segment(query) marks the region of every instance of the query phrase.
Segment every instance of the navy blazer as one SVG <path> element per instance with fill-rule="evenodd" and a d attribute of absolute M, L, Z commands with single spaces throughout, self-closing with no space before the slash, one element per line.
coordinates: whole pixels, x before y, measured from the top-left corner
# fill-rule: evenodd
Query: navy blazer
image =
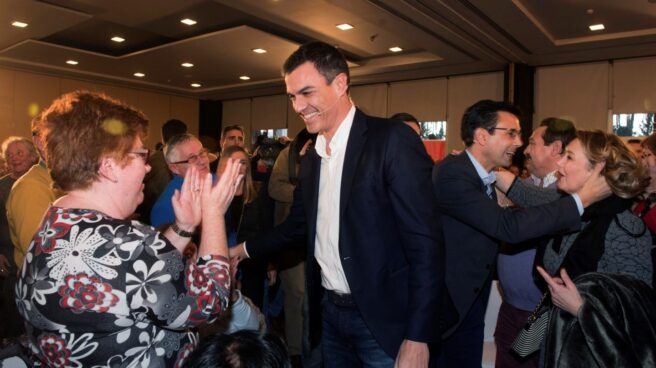
<path fill-rule="evenodd" d="M 490 281 L 497 257 L 499 242 L 516 243 L 550 234 L 573 231 L 580 228 L 580 216 L 574 199 L 569 195 L 550 203 L 538 207 L 511 209 L 501 207 L 486 194 L 486 189 L 473 164 L 465 152 L 459 155 L 450 155 L 436 165 L 433 171 L 433 183 L 438 205 L 446 249 L 446 283 L 448 292 L 459 315 L 458 323 L 446 335 L 450 334 L 463 320 L 476 298 L 486 287 Z"/>
<path fill-rule="evenodd" d="M 438 313 L 444 275 L 444 256 L 441 238 L 435 225 L 436 203 L 431 187 L 432 162 L 419 138 L 414 131 L 399 121 L 370 117 L 357 110 L 354 119 L 347 145 L 342 176 L 340 203 L 339 232 L 339 254 L 352 295 L 364 320 L 381 347 L 392 357 L 396 356 L 401 343 L 405 339 L 426 342 L 439 341 Z M 312 148 L 302 159 L 299 180 L 290 214 L 286 220 L 270 232 L 247 243 L 248 252 L 253 257 L 280 252 L 283 248 L 307 240 L 306 282 L 307 294 L 310 310 L 310 336 L 315 343 L 320 335 L 320 304 L 323 292 L 318 265 L 314 257 L 318 193 L 321 159 Z"/>

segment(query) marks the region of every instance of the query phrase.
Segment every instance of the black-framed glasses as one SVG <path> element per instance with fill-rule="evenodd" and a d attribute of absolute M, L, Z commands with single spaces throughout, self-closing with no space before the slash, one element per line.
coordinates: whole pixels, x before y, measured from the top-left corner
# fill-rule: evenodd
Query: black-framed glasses
<path fill-rule="evenodd" d="M 137 151 L 132 151 L 128 153 L 133 154 L 137 156 L 143 160 L 146 164 L 148 160 L 150 155 L 150 150 L 148 149 L 143 149 L 145 150 Z"/>
<path fill-rule="evenodd" d="M 208 156 L 208 151 L 207 149 L 203 149 L 197 154 L 195 154 L 190 156 L 185 160 L 170 163 L 173 164 L 196 164 L 203 158 L 207 158 Z"/>
<path fill-rule="evenodd" d="M 490 128 L 490 130 L 500 130 L 504 131 L 513 139 L 521 135 L 521 130 L 519 130 L 512 128 L 505 128 L 493 127 L 495 128 Z"/>

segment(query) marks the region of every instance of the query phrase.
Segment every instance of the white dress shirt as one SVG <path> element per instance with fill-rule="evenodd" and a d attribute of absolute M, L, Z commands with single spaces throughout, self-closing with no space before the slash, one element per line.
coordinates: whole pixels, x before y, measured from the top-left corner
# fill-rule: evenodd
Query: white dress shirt
<path fill-rule="evenodd" d="M 557 181 L 558 180 L 557 171 L 553 171 L 544 176 L 544 178 L 541 178 L 533 174 L 532 173 L 530 177 L 534 185 L 539 187 L 546 188 Z"/>
<path fill-rule="evenodd" d="M 340 124 L 329 144 L 330 154 L 326 148 L 326 140 L 323 134 L 318 135 L 315 146 L 316 152 L 321 158 L 321 163 L 315 239 L 315 248 L 314 255 L 321 268 L 322 285 L 325 289 L 334 291 L 338 293 L 351 293 L 341 262 L 339 251 L 340 203 L 342 176 L 346 148 L 355 113 L 355 107 L 352 106 L 345 118 Z"/>

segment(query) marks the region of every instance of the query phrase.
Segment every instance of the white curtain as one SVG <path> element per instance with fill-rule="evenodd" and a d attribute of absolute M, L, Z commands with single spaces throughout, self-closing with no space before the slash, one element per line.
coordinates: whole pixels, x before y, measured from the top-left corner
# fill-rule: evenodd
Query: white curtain
<path fill-rule="evenodd" d="M 535 108 L 534 125 L 538 125 L 542 119 L 549 117 L 558 117 L 572 120 L 578 129 L 600 129 L 608 132 L 609 126 L 608 117 L 609 103 L 609 65 L 606 61 L 599 63 L 593 63 L 539 68 L 536 70 L 535 87 Z"/>
<path fill-rule="evenodd" d="M 504 76 L 503 72 L 495 72 L 473 75 L 452 77 L 448 79 L 447 129 L 447 135 L 446 139 L 447 143 L 447 154 L 454 149 L 463 149 L 464 145 L 461 138 L 460 131 L 462 116 L 465 110 L 474 103 L 482 99 L 503 100 L 504 82 Z"/>
<path fill-rule="evenodd" d="M 350 88 L 350 95 L 352 100 L 356 107 L 360 108 L 364 113 L 371 116 L 386 117 L 387 111 L 387 84 L 376 84 L 372 85 L 356 86 Z"/>
<path fill-rule="evenodd" d="M 656 111 L 656 58 L 640 58 L 642 59 L 622 60 L 615 61 L 613 65 L 613 101 L 612 108 L 614 113 L 623 113 L 652 112 Z"/>
<path fill-rule="evenodd" d="M 438 79 L 431 79 L 391 83 L 388 92 L 388 106 L 387 117 L 396 113 L 405 112 L 414 116 L 420 121 L 439 121 L 446 120 L 447 100 L 447 78 L 442 78 Z"/>

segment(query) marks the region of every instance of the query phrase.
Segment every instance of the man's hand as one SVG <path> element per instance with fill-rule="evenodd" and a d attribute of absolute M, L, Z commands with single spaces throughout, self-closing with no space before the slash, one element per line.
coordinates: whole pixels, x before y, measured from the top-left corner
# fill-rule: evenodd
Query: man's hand
<path fill-rule="evenodd" d="M 584 208 L 598 201 L 607 197 L 612 193 L 605 178 L 600 172 L 604 168 L 604 164 L 599 163 L 593 168 L 593 172 L 590 178 L 585 182 L 583 187 L 577 192 L 580 198 Z"/>
<path fill-rule="evenodd" d="M 560 270 L 560 277 L 552 277 L 542 268 L 538 265 L 537 269 L 547 283 L 552 299 L 554 305 L 568 312 L 576 317 L 580 309 L 583 304 L 583 300 L 576 286 L 569 276 L 564 268 Z"/>
<path fill-rule="evenodd" d="M 245 248 L 245 243 L 243 242 L 231 248 L 229 248 L 229 255 L 231 260 L 235 258 L 237 263 L 242 260 L 248 258 L 249 258 L 246 253 Z"/>
<path fill-rule="evenodd" d="M 428 367 L 429 357 L 429 352 L 428 345 L 422 342 L 418 342 L 406 339 L 402 343 L 398 353 L 394 367 L 397 368 L 416 368 L 420 367 L 423 368 Z"/>

